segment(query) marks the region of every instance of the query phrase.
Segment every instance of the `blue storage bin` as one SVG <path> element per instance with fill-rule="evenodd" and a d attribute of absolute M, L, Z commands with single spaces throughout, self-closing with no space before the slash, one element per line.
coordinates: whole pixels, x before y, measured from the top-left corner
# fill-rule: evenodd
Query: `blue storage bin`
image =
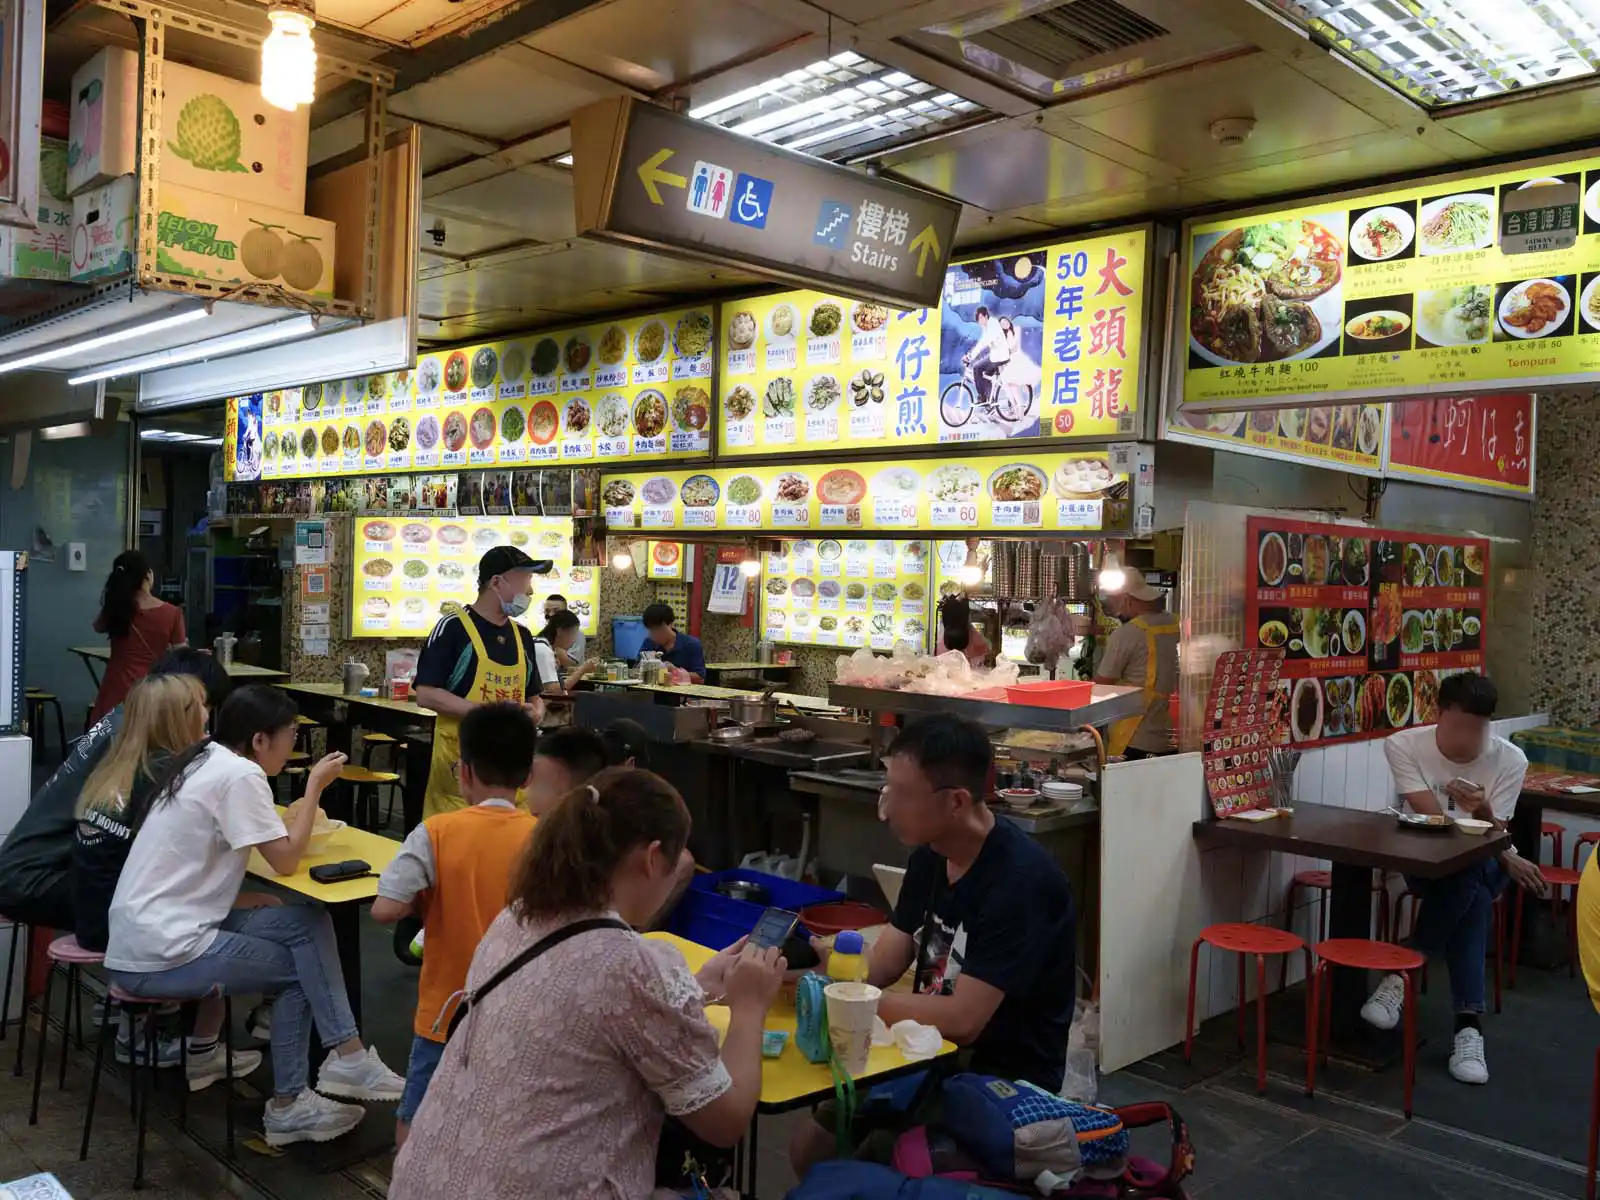
<path fill-rule="evenodd" d="M 798 912 L 802 908 L 813 904 L 837 902 L 846 898 L 844 893 L 744 868 L 735 868 L 696 875 L 691 883 L 691 890 L 716 894 L 716 887 L 724 881 L 737 880 L 762 885 L 768 892 L 770 905 Z M 760 912 L 765 906 L 753 906 Z M 736 904 L 748 902 L 729 901 Z"/>
<path fill-rule="evenodd" d="M 742 868 L 696 875 L 666 924 L 669 932 L 715 950 L 723 949 L 750 933 L 755 927 L 766 906 L 723 896 L 714 890 L 722 880 L 736 879 L 759 884 L 768 890 L 771 905 L 797 912 L 808 905 L 834 902 L 846 898 L 843 893 Z"/>

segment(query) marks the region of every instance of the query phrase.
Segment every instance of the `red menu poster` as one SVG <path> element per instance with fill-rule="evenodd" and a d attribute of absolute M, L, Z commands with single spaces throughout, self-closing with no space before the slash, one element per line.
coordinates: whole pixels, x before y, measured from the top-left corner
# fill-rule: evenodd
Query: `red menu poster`
<path fill-rule="evenodd" d="M 1522 495 L 1532 495 L 1535 428 L 1535 406 L 1532 394 L 1520 393 L 1469 397 L 1403 400 L 1391 405 L 1390 424 L 1389 470 L 1392 475 L 1439 483 L 1462 484 L 1483 490 Z"/>
<path fill-rule="evenodd" d="M 1272 748 L 1283 741 L 1283 698 L 1278 684 L 1286 653 L 1282 649 L 1225 651 L 1216 661 L 1203 723 L 1203 766 L 1213 810 L 1218 818 L 1273 806 L 1268 760 Z"/>
<path fill-rule="evenodd" d="M 1248 543 L 1253 560 L 1247 567 L 1246 629 L 1255 646 L 1285 650 L 1282 687 L 1287 689 L 1290 740 L 1301 747 L 1383 736 L 1393 730 L 1436 721 L 1439 682 L 1452 673 L 1483 668 L 1485 585 L 1490 565 L 1487 540 L 1262 517 L 1248 518 Z"/>

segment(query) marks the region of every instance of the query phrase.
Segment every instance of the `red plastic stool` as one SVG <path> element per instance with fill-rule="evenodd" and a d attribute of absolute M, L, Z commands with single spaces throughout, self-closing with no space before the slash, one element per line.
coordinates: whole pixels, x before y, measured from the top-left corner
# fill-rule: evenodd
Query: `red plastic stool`
<path fill-rule="evenodd" d="M 1540 828 L 1541 843 L 1544 838 L 1552 839 L 1552 864 L 1559 867 L 1563 861 L 1563 850 L 1565 827 L 1561 824 L 1550 822 L 1542 822 Z M 1575 846 L 1575 859 L 1577 850 Z"/>
<path fill-rule="evenodd" d="M 1562 888 L 1571 888 L 1571 893 L 1566 903 L 1567 911 L 1569 962 L 1569 976 L 1575 977 L 1578 954 L 1577 948 L 1576 899 L 1581 873 L 1569 868 L 1541 864 L 1538 869 L 1551 888 L 1552 915 L 1558 919 Z M 1513 942 L 1509 981 L 1509 985 L 1514 989 L 1520 956 L 1525 889 L 1518 887 L 1515 904 Z"/>
<path fill-rule="evenodd" d="M 73 1013 L 75 1001 L 80 1047 L 82 1043 L 82 993 L 80 977 L 81 967 L 102 964 L 105 955 L 82 948 L 73 935 L 55 938 L 49 945 L 46 952 L 53 966 L 59 964 L 66 968 L 66 997 L 62 1015 L 62 1043 L 57 1090 L 64 1090 Z M 46 1037 L 51 989 L 54 972 L 53 968 L 46 976 L 41 1011 L 41 1025 L 36 1054 L 32 1099 L 28 1123 L 35 1126 L 38 1122 L 38 1111 L 46 1047 Z"/>
<path fill-rule="evenodd" d="M 1583 846 L 1595 846 L 1600 845 L 1600 832 L 1585 832 L 1580 834 L 1574 847 L 1571 867 L 1575 870 L 1580 869 L 1580 856 Z"/>
<path fill-rule="evenodd" d="M 1292 928 L 1296 889 L 1303 887 L 1314 889 L 1321 893 L 1318 899 L 1317 937 L 1327 939 L 1329 918 L 1328 907 L 1332 883 L 1331 872 L 1326 870 L 1311 870 L 1297 873 L 1291 881 L 1286 900 L 1286 928 Z M 1390 925 L 1390 898 L 1387 884 L 1388 872 L 1380 870 L 1374 872 L 1372 891 L 1377 900 L 1377 931 L 1380 940 L 1388 940 Z M 1279 992 L 1285 990 L 1287 975 L 1287 957 L 1280 968 Z"/>
<path fill-rule="evenodd" d="M 1332 939 L 1312 947 L 1317 958 L 1316 985 L 1311 991 L 1308 1024 L 1308 1054 L 1306 1096 L 1313 1096 L 1319 1032 L 1324 1052 L 1330 1039 L 1331 1019 L 1331 967 L 1336 966 L 1402 975 L 1404 982 L 1404 1115 L 1411 1118 L 1416 1050 L 1415 990 L 1413 973 L 1424 965 L 1426 959 L 1419 953 L 1390 943 L 1363 939 Z"/>
<path fill-rule="evenodd" d="M 1308 979 L 1311 967 L 1310 950 L 1298 935 L 1269 926 L 1246 923 L 1225 923 L 1206 927 L 1192 945 L 1189 977 L 1184 1062 L 1191 1062 L 1198 958 L 1202 943 L 1208 943 L 1218 949 L 1238 954 L 1237 1036 L 1241 1052 L 1245 1046 L 1244 1017 L 1246 998 L 1245 955 L 1253 955 L 1256 961 L 1257 1011 L 1257 1092 L 1264 1092 L 1266 1083 L 1266 994 L 1265 955 L 1288 955 L 1298 951 L 1305 953 Z"/>

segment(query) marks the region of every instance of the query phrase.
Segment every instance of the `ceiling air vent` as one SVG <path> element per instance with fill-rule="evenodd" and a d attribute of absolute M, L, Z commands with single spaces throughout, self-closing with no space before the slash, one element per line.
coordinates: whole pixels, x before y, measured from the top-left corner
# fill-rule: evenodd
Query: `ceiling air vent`
<path fill-rule="evenodd" d="M 973 35 L 973 40 L 995 52 L 1060 78 L 1074 63 L 1123 50 L 1166 35 L 1168 30 L 1113 0 L 1073 0 L 1067 3 Z"/>

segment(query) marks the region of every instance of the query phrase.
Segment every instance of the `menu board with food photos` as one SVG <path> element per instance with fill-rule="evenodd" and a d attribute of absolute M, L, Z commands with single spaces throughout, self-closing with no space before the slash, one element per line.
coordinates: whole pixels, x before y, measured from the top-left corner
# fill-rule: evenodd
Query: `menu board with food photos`
<path fill-rule="evenodd" d="M 1450 674 L 1483 668 L 1489 549 L 1487 540 L 1251 516 L 1247 525 L 1249 552 L 1246 626 L 1256 646 L 1286 651 L 1282 675 L 1288 694 L 1290 740 L 1301 747 L 1383 736 L 1391 731 L 1436 721 L 1439 683 Z"/>
<path fill-rule="evenodd" d="M 262 393 L 228 400 L 231 427 L 248 430 L 259 420 L 260 448 L 234 437 L 224 463 L 230 481 L 500 466 L 573 464 L 698 457 L 710 454 L 711 388 L 715 350 L 711 308 L 701 306 L 420 355 L 416 369 Z"/>
<path fill-rule="evenodd" d="M 357 517 L 353 525 L 351 638 L 422 638 L 432 630 L 446 601 L 466 605 L 477 598 L 477 561 L 494 545 L 512 545 L 524 549 L 532 558 L 552 560 L 551 572 L 532 576 L 534 594 L 528 613 L 517 619 L 535 631 L 543 627 L 543 599 L 560 593 L 580 619 L 584 634 L 598 633 L 598 567 L 573 564 L 573 521 L 569 518 L 525 516 L 432 517 L 395 515 L 391 517 Z"/>
<path fill-rule="evenodd" d="M 1128 528 L 1131 520 L 1127 474 L 1114 474 L 1104 453 L 1051 454 L 1015 459 L 1004 455 L 913 461 L 866 461 L 842 465 L 803 465 L 608 474 L 601 478 L 601 503 L 607 528 L 656 530 L 887 531 L 899 530 L 1088 531 Z"/>
<path fill-rule="evenodd" d="M 1203 770 L 1214 813 L 1219 818 L 1272 806 L 1274 793 L 1270 765 L 1272 749 L 1282 741 L 1285 731 L 1283 712 L 1285 699 L 1278 686 L 1285 653 L 1281 649 L 1228 651 L 1216 658 L 1203 721 Z"/>
<path fill-rule="evenodd" d="M 767 552 L 764 557 L 761 626 L 772 641 L 852 648 L 892 649 L 898 641 L 926 650 L 931 622 L 930 542 L 827 538 L 786 541 L 782 552 Z"/>
<path fill-rule="evenodd" d="M 767 455 L 799 447 L 821 450 L 874 449 L 888 442 L 919 444 L 986 442 L 1043 437 L 1109 438 L 1134 432 L 1141 377 L 1143 319 L 1148 295 L 1146 230 L 1133 229 L 950 266 L 939 309 L 900 311 L 811 291 L 789 292 L 723 304 L 720 370 L 720 456 Z"/>
<path fill-rule="evenodd" d="M 1279 407 L 1285 399 L 1328 403 L 1388 399 L 1402 393 L 1444 394 L 1592 380 L 1600 368 L 1600 158 L 1526 165 L 1478 177 L 1419 182 L 1345 199 L 1329 198 L 1288 209 L 1191 222 L 1185 229 L 1187 357 L 1181 390 L 1184 403 L 1211 407 Z M 1514 194 L 1554 184 L 1577 184 L 1583 195 L 1575 245 L 1568 249 L 1526 254 L 1504 254 L 1497 242 L 1500 212 Z"/>
<path fill-rule="evenodd" d="M 1172 439 L 1287 461 L 1295 461 L 1377 476 L 1383 469 L 1382 453 L 1392 405 L 1346 405 L 1220 412 L 1185 411 L 1174 405 L 1167 423 L 1167 436 Z"/>

